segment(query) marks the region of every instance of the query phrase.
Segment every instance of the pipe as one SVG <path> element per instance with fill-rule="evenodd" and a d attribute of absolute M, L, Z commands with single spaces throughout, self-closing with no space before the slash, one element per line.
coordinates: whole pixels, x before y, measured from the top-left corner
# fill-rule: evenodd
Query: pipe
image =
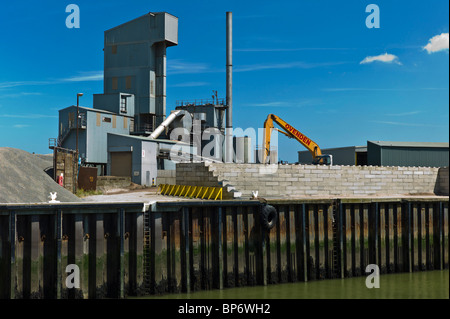
<path fill-rule="evenodd" d="M 232 128 L 232 12 L 226 12 L 226 98 L 227 112 L 226 116 L 225 149 L 225 162 L 229 163 L 233 162 L 233 151 Z"/>
<path fill-rule="evenodd" d="M 155 130 L 149 137 L 151 139 L 156 139 L 165 129 L 167 127 L 172 123 L 175 118 L 180 115 L 185 113 L 185 111 L 179 110 L 171 112 L 171 113 Z"/>

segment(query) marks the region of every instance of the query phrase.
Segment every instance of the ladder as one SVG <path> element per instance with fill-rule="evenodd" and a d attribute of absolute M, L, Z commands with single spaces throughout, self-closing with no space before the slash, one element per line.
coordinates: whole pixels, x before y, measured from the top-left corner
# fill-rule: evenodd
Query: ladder
<path fill-rule="evenodd" d="M 332 225 L 333 239 L 332 262 L 332 268 L 331 272 L 332 278 L 339 278 L 340 262 L 340 245 L 339 230 L 338 226 L 340 221 L 339 220 L 339 206 L 337 202 L 333 202 L 332 209 L 333 207 L 332 216 L 332 221 L 333 219 Z"/>
<path fill-rule="evenodd" d="M 144 284 L 144 288 L 146 293 L 150 293 L 151 285 L 151 238 L 150 211 L 148 210 L 144 212 L 144 248 L 143 246 L 144 254 L 144 272 L 143 276 Z"/>

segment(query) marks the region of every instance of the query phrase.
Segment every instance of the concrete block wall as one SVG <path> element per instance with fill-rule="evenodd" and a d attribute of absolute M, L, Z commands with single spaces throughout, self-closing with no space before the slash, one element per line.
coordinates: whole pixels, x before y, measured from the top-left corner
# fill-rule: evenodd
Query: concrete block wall
<path fill-rule="evenodd" d="M 390 167 L 368 166 L 327 166 L 305 165 L 271 165 L 247 164 L 197 163 L 177 164 L 177 184 L 207 186 L 231 186 L 237 191 L 241 192 L 243 198 L 251 197 L 253 191 L 257 191 L 260 197 L 268 196 L 281 198 L 295 196 L 349 196 L 404 195 L 415 194 L 420 195 L 437 193 L 439 188 L 438 178 L 439 168 L 431 167 Z"/>
<path fill-rule="evenodd" d="M 217 175 L 214 175 L 212 169 L 211 171 L 207 163 L 176 163 L 176 184 L 179 185 L 202 186 L 211 187 L 216 187 L 221 186 L 217 177 Z"/>
<path fill-rule="evenodd" d="M 106 192 L 113 189 L 128 188 L 131 184 L 131 177 L 113 176 L 98 176 L 97 179 L 97 186 L 96 184 L 97 190 L 104 192 Z"/>
<path fill-rule="evenodd" d="M 161 184 L 168 184 L 172 185 L 176 184 L 176 170 L 157 170 L 157 174 L 156 183 L 157 186 Z"/>
<path fill-rule="evenodd" d="M 179 185 L 197 186 L 210 187 L 223 187 L 223 199 L 228 199 L 237 198 L 241 197 L 241 192 L 237 190 L 232 184 L 223 182 L 221 178 L 220 180 L 217 175 L 214 171 L 209 168 L 209 163 L 176 163 L 176 184 Z"/>

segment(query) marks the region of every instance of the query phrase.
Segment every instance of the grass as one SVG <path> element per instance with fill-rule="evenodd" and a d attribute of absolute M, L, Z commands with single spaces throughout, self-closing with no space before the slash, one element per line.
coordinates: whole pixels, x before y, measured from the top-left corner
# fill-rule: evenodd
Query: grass
<path fill-rule="evenodd" d="M 85 190 L 81 188 L 79 188 L 76 193 L 75 195 L 80 198 L 81 198 L 94 195 L 102 195 L 103 193 L 101 191 L 97 190 Z"/>

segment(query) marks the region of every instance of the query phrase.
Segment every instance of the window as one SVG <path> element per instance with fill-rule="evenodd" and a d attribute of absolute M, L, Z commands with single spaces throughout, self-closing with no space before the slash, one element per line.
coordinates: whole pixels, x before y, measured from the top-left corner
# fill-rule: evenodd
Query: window
<path fill-rule="evenodd" d="M 68 115 L 68 124 L 69 128 L 75 128 L 75 112 L 69 112 Z"/>
<path fill-rule="evenodd" d="M 132 83 L 132 81 L 131 76 L 127 76 L 126 79 L 126 89 L 131 89 Z"/>
<path fill-rule="evenodd" d="M 113 45 L 112 44 L 111 49 L 112 54 L 117 54 L 117 45 Z"/>
<path fill-rule="evenodd" d="M 113 77 L 112 80 L 112 88 L 113 90 L 117 90 L 118 88 L 118 79 L 117 77 Z"/>
<path fill-rule="evenodd" d="M 111 118 L 107 117 L 103 117 L 102 121 L 104 122 L 111 123 Z"/>
<path fill-rule="evenodd" d="M 152 97 L 155 93 L 154 92 L 154 81 L 152 80 L 150 80 L 150 94 Z"/>
<path fill-rule="evenodd" d="M 127 97 L 125 96 L 121 96 L 120 105 L 120 113 L 127 113 Z"/>
<path fill-rule="evenodd" d="M 132 118 L 130 118 L 130 122 L 129 129 L 130 132 L 134 132 L 134 119 Z"/>

